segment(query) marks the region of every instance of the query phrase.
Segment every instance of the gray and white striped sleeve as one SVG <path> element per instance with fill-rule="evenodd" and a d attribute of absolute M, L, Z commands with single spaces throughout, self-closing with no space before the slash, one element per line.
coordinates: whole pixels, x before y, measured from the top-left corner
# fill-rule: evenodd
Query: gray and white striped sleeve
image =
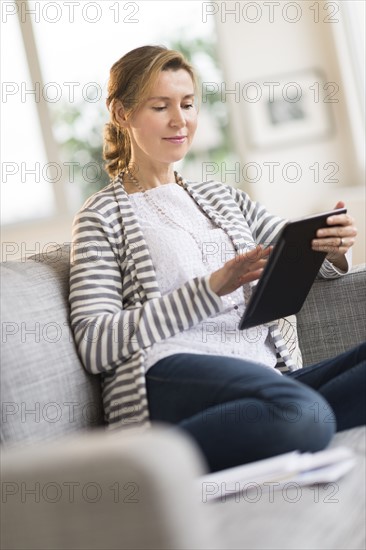
<path fill-rule="evenodd" d="M 263 205 L 253 200 L 243 191 L 233 188 L 234 197 L 246 220 L 249 226 L 253 236 L 257 244 L 269 245 L 275 243 L 276 239 L 287 220 L 275 215 L 270 214 Z"/>
<path fill-rule="evenodd" d="M 118 251 L 112 227 L 99 211 L 92 210 L 82 210 L 75 218 L 73 228 L 73 238 L 70 274 L 70 295 L 71 323 L 77 347 L 85 368 L 94 374 L 110 371 L 119 366 L 135 352 L 189 328 L 221 310 L 222 306 L 221 300 L 209 287 L 209 275 L 192 279 L 170 293 L 158 298 L 145 301 L 141 306 L 130 309 L 123 309 L 123 298 L 126 292 L 132 292 L 131 274 L 122 275 L 119 262 L 119 254 L 126 254 Z"/>
<path fill-rule="evenodd" d="M 264 206 L 250 199 L 248 195 L 244 192 L 237 189 L 235 191 L 235 199 L 240 207 L 251 229 L 253 236 L 258 244 L 264 244 L 268 245 L 275 242 L 278 235 L 285 224 L 286 220 L 268 213 Z M 323 278 L 338 278 L 346 273 L 339 270 L 329 261 L 325 259 L 319 271 L 319 276 Z M 352 266 L 352 254 L 350 250 L 346 255 L 348 267 L 347 273 Z"/>

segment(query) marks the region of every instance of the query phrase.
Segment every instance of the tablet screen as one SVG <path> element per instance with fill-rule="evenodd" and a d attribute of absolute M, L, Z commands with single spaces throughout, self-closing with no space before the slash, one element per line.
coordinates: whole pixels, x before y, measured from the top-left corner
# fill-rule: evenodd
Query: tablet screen
<path fill-rule="evenodd" d="M 245 329 L 262 324 L 297 313 L 301 309 L 327 253 L 312 250 L 311 243 L 316 234 L 317 229 L 327 226 L 326 220 L 329 216 L 347 212 L 346 208 L 342 208 L 289 222 L 285 225 L 280 234 L 262 275 L 257 284 L 253 289 L 252 295 L 239 324 L 239 329 Z"/>

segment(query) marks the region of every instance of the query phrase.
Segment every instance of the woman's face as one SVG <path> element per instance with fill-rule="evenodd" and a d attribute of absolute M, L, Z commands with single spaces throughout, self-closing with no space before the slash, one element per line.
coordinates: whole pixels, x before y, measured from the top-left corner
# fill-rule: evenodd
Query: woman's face
<path fill-rule="evenodd" d="M 183 69 L 177 70 L 165 70 L 160 73 L 155 84 L 152 89 L 148 99 L 142 105 L 124 124 L 130 135 L 132 151 L 131 159 L 133 163 L 151 161 L 166 164 L 171 164 L 183 158 L 191 145 L 197 126 L 197 111 L 194 101 L 194 85 L 188 72 Z"/>

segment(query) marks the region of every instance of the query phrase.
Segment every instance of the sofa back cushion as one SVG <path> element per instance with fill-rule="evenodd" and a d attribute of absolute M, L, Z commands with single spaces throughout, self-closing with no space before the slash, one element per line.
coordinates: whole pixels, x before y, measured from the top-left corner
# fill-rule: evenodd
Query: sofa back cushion
<path fill-rule="evenodd" d="M 2 408 L 1 443 L 6 444 L 18 442 L 36 442 L 55 439 L 65 434 L 103 424 L 99 378 L 86 373 L 78 357 L 69 325 L 68 295 L 69 289 L 69 263 L 70 251 L 68 246 L 60 246 L 47 254 L 1 263 L 2 310 L 1 404 Z"/>

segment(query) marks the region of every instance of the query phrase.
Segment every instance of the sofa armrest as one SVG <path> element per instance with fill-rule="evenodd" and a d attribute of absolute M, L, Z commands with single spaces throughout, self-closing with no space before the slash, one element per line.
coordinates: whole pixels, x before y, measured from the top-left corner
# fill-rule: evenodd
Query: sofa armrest
<path fill-rule="evenodd" d="M 217 548 L 217 533 L 214 541 L 210 534 L 210 522 L 205 519 L 207 512 L 203 505 L 194 497 L 193 480 L 204 472 L 201 456 L 189 439 L 181 433 L 159 427 L 144 433 L 126 433 L 112 434 L 102 431 L 65 438 L 56 443 L 9 449 L 2 452 L 2 490 L 1 547 L 8 550 L 75 549 L 197 549 Z"/>
<path fill-rule="evenodd" d="M 366 317 L 365 300 L 366 278 L 366 265 L 359 265 L 352 269 L 350 273 L 337 279 L 316 279 L 303 307 L 297 316 L 299 340 L 305 366 L 332 357 L 353 347 L 366 339 Z"/>

